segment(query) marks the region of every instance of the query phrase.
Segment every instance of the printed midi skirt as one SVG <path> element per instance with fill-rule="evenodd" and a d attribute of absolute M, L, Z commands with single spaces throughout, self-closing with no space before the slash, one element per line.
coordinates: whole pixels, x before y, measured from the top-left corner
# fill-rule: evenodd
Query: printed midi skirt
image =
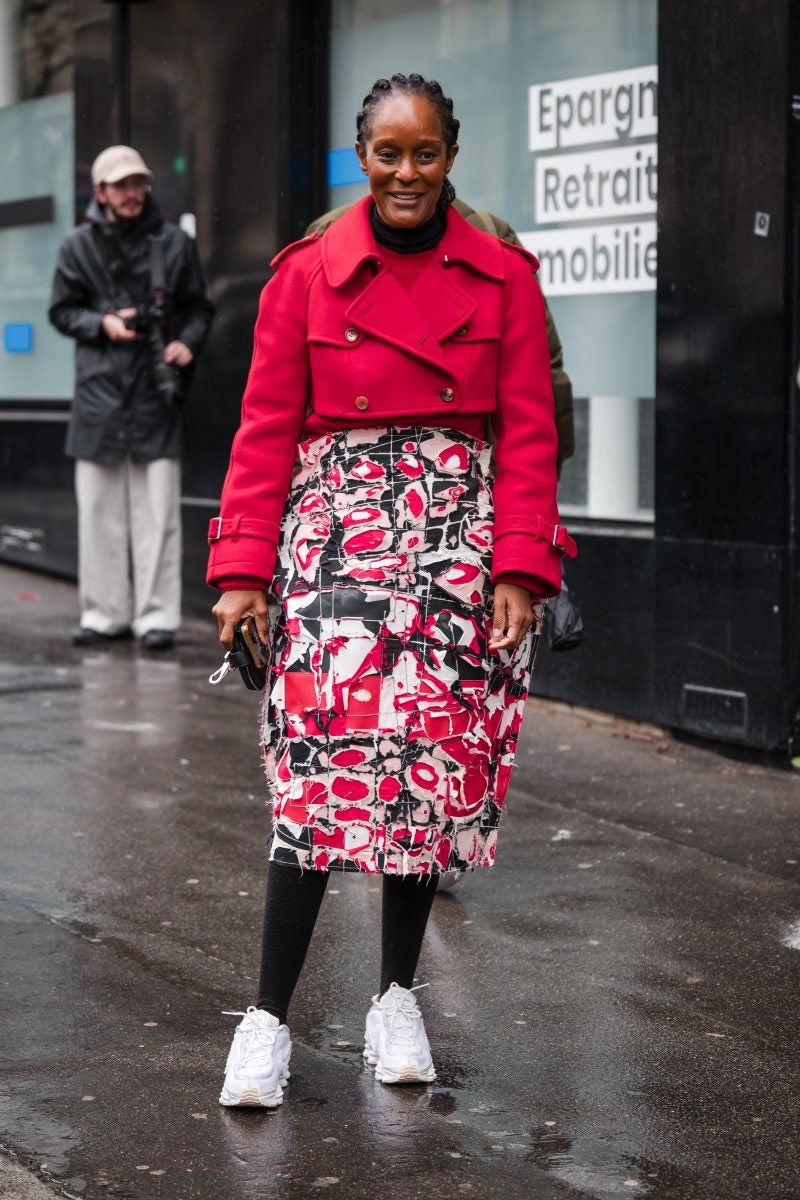
<path fill-rule="evenodd" d="M 303 868 L 422 875 L 491 865 L 530 679 L 535 637 L 532 631 L 514 654 L 490 653 L 492 520 L 490 447 L 454 430 L 380 428 L 343 431 L 304 442 L 284 515 L 274 587 L 271 665 L 262 713 L 262 741 L 275 812 L 271 859 Z"/>

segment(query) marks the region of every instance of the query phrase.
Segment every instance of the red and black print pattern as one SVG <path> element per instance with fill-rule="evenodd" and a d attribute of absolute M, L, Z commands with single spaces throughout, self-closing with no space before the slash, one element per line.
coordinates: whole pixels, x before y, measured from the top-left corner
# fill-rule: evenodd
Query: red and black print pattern
<path fill-rule="evenodd" d="M 265 761 L 274 801 L 273 860 L 306 868 L 425 874 L 491 865 L 529 683 L 534 640 L 530 633 L 515 655 L 489 654 L 492 507 L 489 446 L 450 430 L 374 428 L 323 436 L 300 446 L 301 469 L 294 479 L 284 518 L 274 587 L 280 610 L 273 624 L 272 671 L 262 714 Z"/>

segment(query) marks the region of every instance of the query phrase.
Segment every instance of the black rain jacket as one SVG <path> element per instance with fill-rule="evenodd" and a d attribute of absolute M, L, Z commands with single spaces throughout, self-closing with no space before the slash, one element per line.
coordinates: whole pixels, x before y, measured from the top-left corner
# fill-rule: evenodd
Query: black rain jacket
<path fill-rule="evenodd" d="M 154 201 L 149 196 L 142 216 L 135 224 L 108 222 L 102 207 L 94 199 L 87 212 L 88 221 L 71 232 L 61 246 L 54 276 L 49 319 L 60 332 L 77 340 L 75 396 L 66 443 L 67 455 L 113 466 L 128 457 L 136 463 L 179 457 L 181 448 L 181 405 L 164 403 L 157 393 L 149 366 L 146 339 L 124 343 L 109 341 L 101 327 L 102 317 L 109 311 L 138 305 L 148 300 L 151 292 L 149 234 L 163 232 L 166 288 L 164 342 L 179 340 L 187 345 L 196 360 L 208 334 L 213 313 L 195 243 L 182 229 L 164 222 Z M 192 372 L 191 366 L 184 373 L 187 388 Z"/>

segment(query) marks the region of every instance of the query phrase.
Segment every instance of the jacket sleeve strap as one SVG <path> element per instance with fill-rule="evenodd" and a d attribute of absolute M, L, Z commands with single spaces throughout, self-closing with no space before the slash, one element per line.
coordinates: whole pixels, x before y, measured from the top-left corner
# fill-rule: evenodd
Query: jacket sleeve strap
<path fill-rule="evenodd" d="M 229 519 L 224 519 L 219 516 L 212 518 L 209 524 L 208 538 L 209 545 L 215 543 L 224 538 L 241 536 L 260 539 L 277 544 L 279 533 L 279 526 L 275 523 L 267 520 L 245 517 L 238 515 Z"/>
<path fill-rule="evenodd" d="M 520 516 L 510 516 L 495 521 L 494 530 L 495 542 L 506 535 L 521 534 L 532 537 L 538 541 L 545 541 L 569 557 L 575 557 L 577 550 L 576 544 L 564 525 L 550 523 L 543 520 L 539 513 L 532 519 L 527 519 Z"/>

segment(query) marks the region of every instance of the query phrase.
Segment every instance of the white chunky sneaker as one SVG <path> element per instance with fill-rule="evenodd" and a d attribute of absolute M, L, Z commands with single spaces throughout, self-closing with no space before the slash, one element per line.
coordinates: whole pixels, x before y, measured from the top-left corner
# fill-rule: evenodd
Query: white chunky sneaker
<path fill-rule="evenodd" d="M 250 1005 L 245 1012 L 228 1012 L 224 1015 L 240 1015 L 243 1019 L 236 1028 L 226 1064 L 224 1084 L 219 1099 L 220 1104 L 226 1106 L 251 1106 L 276 1107 L 283 1102 L 283 1088 L 289 1077 L 289 1063 L 291 1052 L 291 1041 L 288 1027 L 268 1012 Z"/>
<path fill-rule="evenodd" d="M 374 996 L 366 1020 L 364 1058 L 369 1065 L 375 1067 L 375 1079 L 386 1084 L 405 1083 L 428 1083 L 434 1081 L 435 1073 L 430 1047 L 416 999 L 412 992 L 419 989 L 406 989 L 393 982 L 382 998 Z"/>

